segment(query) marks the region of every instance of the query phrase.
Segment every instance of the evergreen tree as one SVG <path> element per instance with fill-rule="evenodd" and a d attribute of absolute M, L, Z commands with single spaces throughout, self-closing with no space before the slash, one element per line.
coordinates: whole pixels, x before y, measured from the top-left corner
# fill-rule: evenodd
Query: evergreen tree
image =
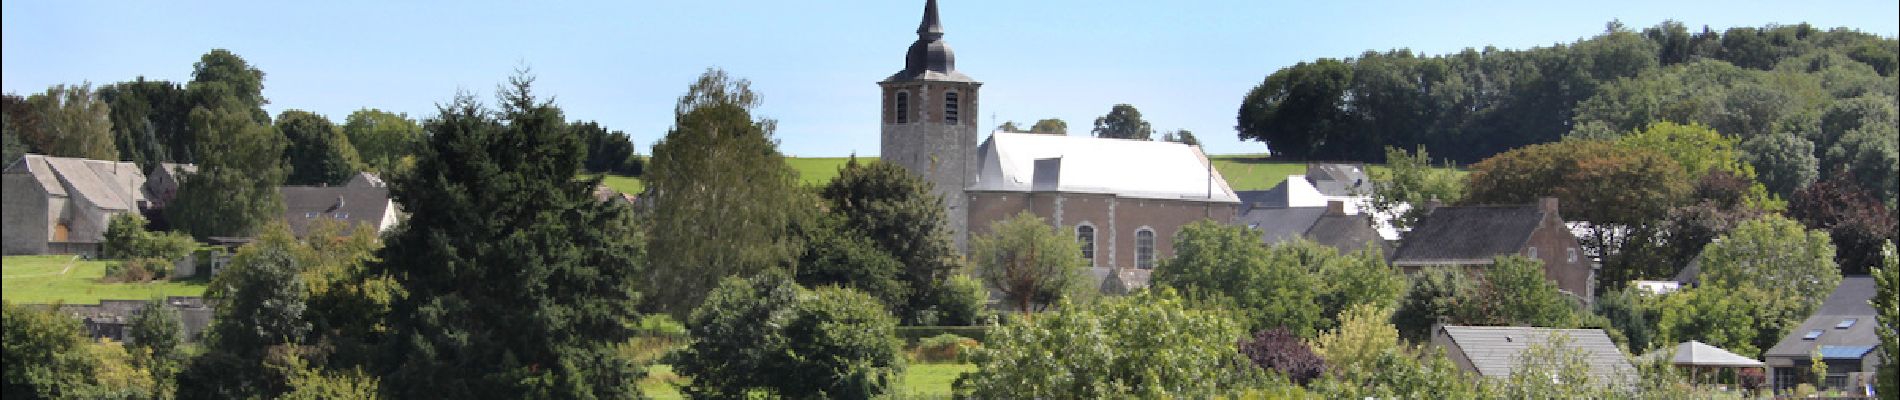
<path fill-rule="evenodd" d="M 726 276 L 750 276 L 766 269 L 789 265 L 798 254 L 790 227 L 809 200 L 797 186 L 796 172 L 785 163 L 772 137 L 773 121 L 753 118 L 752 109 L 759 104 L 747 81 L 730 79 L 723 71 L 711 70 L 701 76 L 678 101 L 674 127 L 653 148 L 653 159 L 645 172 L 650 220 L 652 262 L 647 303 L 652 310 L 666 312 L 682 319 Z"/>
<path fill-rule="evenodd" d="M 287 110 L 279 114 L 275 127 L 288 141 L 283 157 L 291 168 L 284 184 L 293 185 L 339 185 L 345 183 L 360 167 L 361 162 L 357 152 L 343 132 L 324 116 L 301 110 Z"/>
<path fill-rule="evenodd" d="M 585 145 L 553 104 L 536 99 L 531 91 L 532 78 L 516 76 L 500 95 L 501 110 L 492 111 L 465 95 L 447 103 L 427 125 L 430 141 L 420 149 L 414 173 L 397 175 L 391 185 L 393 198 L 411 214 L 405 227 L 389 235 L 375 268 L 393 277 L 408 294 L 392 304 L 388 323 L 392 336 L 384 356 L 384 392 L 396 398 L 619 398 L 636 395 L 637 368 L 613 350 L 635 333 L 641 258 L 640 238 L 627 209 L 591 197 L 598 180 L 576 180 Z"/>
<path fill-rule="evenodd" d="M 906 322 L 918 323 L 923 319 L 934 319 L 944 283 L 960 266 L 947 226 L 947 220 L 938 197 L 931 193 L 931 184 L 896 164 L 875 162 L 861 164 L 853 157 L 840 171 L 839 176 L 822 189 L 821 194 L 832 212 L 842 216 L 847 228 L 865 234 L 876 247 L 897 259 L 904 267 L 900 277 L 912 294 L 905 304 L 893 304 Z M 976 321 L 929 321 L 935 324 L 965 325 Z"/>
<path fill-rule="evenodd" d="M 158 80 L 147 80 L 142 76 L 134 80 L 101 87 L 98 94 L 110 107 L 110 115 L 115 141 L 120 152 L 120 159 L 134 161 L 144 170 L 148 171 L 158 163 L 175 160 L 173 151 L 189 148 L 191 144 L 185 141 L 189 106 L 186 102 L 185 89 L 177 83 Z"/>

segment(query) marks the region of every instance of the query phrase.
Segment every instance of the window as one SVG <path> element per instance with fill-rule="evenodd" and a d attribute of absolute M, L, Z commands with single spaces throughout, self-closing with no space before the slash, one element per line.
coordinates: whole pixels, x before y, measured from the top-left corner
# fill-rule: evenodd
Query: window
<path fill-rule="evenodd" d="M 1804 340 L 1810 340 L 1808 341 L 1816 340 L 1824 334 L 1824 331 L 1820 330 L 1810 330 L 1801 338 Z"/>
<path fill-rule="evenodd" d="M 1077 240 L 1081 247 L 1082 258 L 1086 260 L 1092 260 L 1095 252 L 1095 227 L 1088 225 L 1078 225 L 1076 228 Z"/>
<path fill-rule="evenodd" d="M 954 92 L 945 92 L 944 119 L 944 123 L 949 124 L 957 124 L 959 120 L 959 110 L 958 93 Z"/>
<path fill-rule="evenodd" d="M 1857 322 L 1857 318 L 1848 318 L 1839 322 L 1835 327 L 1837 329 L 1849 329 Z"/>
<path fill-rule="evenodd" d="M 1155 261 L 1155 233 L 1150 229 L 1144 228 L 1137 231 L 1135 235 L 1136 243 L 1136 267 L 1140 269 L 1153 269 Z"/>
<path fill-rule="evenodd" d="M 1577 262 L 1578 258 L 1578 249 L 1573 247 L 1574 248 L 1567 248 L 1567 262 Z"/>
<path fill-rule="evenodd" d="M 893 94 L 894 121 L 898 124 L 903 124 L 908 123 L 909 110 L 908 109 L 908 102 L 909 92 L 900 91 Z"/>

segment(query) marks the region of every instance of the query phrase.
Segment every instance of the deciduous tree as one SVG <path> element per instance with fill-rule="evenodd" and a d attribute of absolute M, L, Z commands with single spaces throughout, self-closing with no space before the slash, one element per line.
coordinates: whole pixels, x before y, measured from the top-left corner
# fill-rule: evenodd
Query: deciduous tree
<path fill-rule="evenodd" d="M 1151 124 L 1142 119 L 1141 113 L 1134 106 L 1127 104 L 1117 104 L 1111 108 L 1110 112 L 1094 121 L 1094 127 L 1091 132 L 1093 136 L 1103 138 L 1152 140 L 1153 130 Z"/>
<path fill-rule="evenodd" d="M 1067 135 L 1067 125 L 1064 120 L 1057 118 L 1049 118 L 1036 121 L 1028 130 L 1029 133 L 1034 133 L 1060 135 Z"/>
<path fill-rule="evenodd" d="M 26 100 L 39 117 L 38 131 L 25 131 L 25 137 L 32 145 L 49 155 L 115 161 L 119 160 L 119 152 L 114 139 L 110 107 L 96 93 L 89 83 L 74 86 L 56 85 L 49 88 L 45 92 L 31 95 Z"/>
<path fill-rule="evenodd" d="M 193 148 L 189 155 L 199 166 L 198 172 L 183 175 L 178 193 L 166 209 L 168 223 L 200 239 L 215 236 L 242 237 L 254 235 L 268 221 L 280 218 L 284 205 L 278 189 L 287 175 L 282 161 L 285 145 L 284 137 L 268 125 L 269 118 L 262 109 L 262 72 L 251 67 L 235 55 L 221 49 L 207 53 L 195 67 L 193 81 L 187 87 L 187 95 L 193 105 L 187 120 Z"/>
<path fill-rule="evenodd" d="M 301 110 L 287 110 L 279 114 L 274 128 L 287 139 L 283 157 L 290 169 L 285 181 L 286 185 L 341 185 L 362 168 L 360 158 L 346 135 L 324 116 Z"/>
<path fill-rule="evenodd" d="M 1234 343 L 1244 335 L 1240 325 L 1219 312 L 1193 308 L 1169 290 L 1141 292 L 1131 296 L 1107 298 L 1098 303 L 1060 306 L 1053 312 L 1015 320 L 992 329 L 983 348 L 971 353 L 977 369 L 955 382 L 954 389 L 959 396 L 979 398 L 1082 398 L 1149 397 L 1205 398 L 1221 394 L 1250 382 L 1246 364 L 1235 350 Z"/>
<path fill-rule="evenodd" d="M 1827 232 L 1836 249 L 1835 260 L 1845 275 L 1862 275 L 1880 263 L 1883 256 L 1881 249 L 1883 243 L 1895 240 L 1896 234 L 1895 218 L 1892 212 L 1861 187 L 1851 174 L 1843 171 L 1822 182 L 1815 184 L 1796 192 L 1789 206 L 1788 216 L 1811 229 Z"/>
<path fill-rule="evenodd" d="M 372 108 L 364 108 L 350 114 L 346 119 L 342 129 L 350 142 L 356 149 L 367 168 L 389 178 L 402 169 L 405 159 L 411 159 L 425 139 L 424 132 L 421 126 L 405 114 L 392 113 Z"/>
<path fill-rule="evenodd" d="M 1464 195 L 1464 183 L 1449 163 L 1440 168 L 1434 168 L 1428 151 L 1422 145 L 1414 153 L 1393 147 L 1386 147 L 1386 170 L 1371 170 L 1371 205 L 1376 213 L 1389 219 L 1394 228 L 1406 230 L 1413 226 L 1427 211 L 1426 204 L 1435 200 L 1445 203 L 1455 203 L 1461 201 Z"/>
<path fill-rule="evenodd" d="M 1079 246 L 1072 235 L 1063 234 L 1039 217 L 1024 211 L 1010 218 L 992 223 L 987 232 L 972 239 L 971 257 L 984 281 L 1000 293 L 1008 304 L 1026 315 L 1057 303 L 1061 299 L 1074 292 L 1092 289 L 1086 282 L 1087 275 Z"/>

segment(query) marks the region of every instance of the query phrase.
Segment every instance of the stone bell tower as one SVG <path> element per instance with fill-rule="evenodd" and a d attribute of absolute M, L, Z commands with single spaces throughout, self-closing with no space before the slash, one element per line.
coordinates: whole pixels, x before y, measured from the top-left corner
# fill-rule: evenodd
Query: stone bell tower
<path fill-rule="evenodd" d="M 942 197 L 949 226 L 959 248 L 963 250 L 967 241 L 967 197 L 962 190 L 974 182 L 979 124 L 979 82 L 957 71 L 953 52 L 942 39 L 943 30 L 939 21 L 936 0 L 927 0 L 917 39 L 908 50 L 904 69 L 878 83 L 881 89 L 881 161 L 896 163 L 934 184 L 934 193 Z"/>

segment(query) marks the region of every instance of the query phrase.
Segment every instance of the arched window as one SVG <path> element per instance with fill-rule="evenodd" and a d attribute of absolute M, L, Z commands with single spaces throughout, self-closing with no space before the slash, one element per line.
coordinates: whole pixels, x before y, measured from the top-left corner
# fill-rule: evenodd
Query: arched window
<path fill-rule="evenodd" d="M 908 109 L 908 92 L 900 91 L 893 94 L 893 101 L 894 119 L 895 123 L 900 124 L 908 123 L 909 110 Z"/>
<path fill-rule="evenodd" d="M 1135 235 L 1136 247 L 1136 267 L 1140 269 L 1153 269 L 1155 265 L 1156 252 L 1155 245 L 1155 234 L 1153 230 L 1147 228 L 1143 228 L 1136 231 Z"/>
<path fill-rule="evenodd" d="M 945 92 L 944 121 L 947 124 L 957 124 L 959 120 L 959 110 L 958 93 L 954 92 Z"/>
<path fill-rule="evenodd" d="M 1076 227 L 1077 242 L 1081 245 L 1082 259 L 1093 261 L 1095 252 L 1095 228 L 1090 225 L 1083 224 Z"/>

